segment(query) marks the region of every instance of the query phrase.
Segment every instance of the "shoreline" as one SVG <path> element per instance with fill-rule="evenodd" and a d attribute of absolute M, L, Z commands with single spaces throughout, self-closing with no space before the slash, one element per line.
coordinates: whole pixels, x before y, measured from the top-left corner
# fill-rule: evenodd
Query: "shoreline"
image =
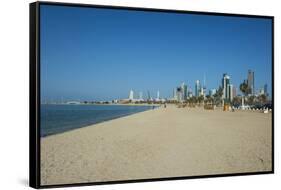
<path fill-rule="evenodd" d="M 153 109 L 148 109 L 146 110 L 137 112 L 128 114 L 126 115 L 121 116 L 117 116 L 115 117 L 110 119 L 106 119 L 102 121 L 88 125 L 82 126 L 75 128 L 60 132 L 47 135 L 41 136 L 39 137 L 41 138 L 45 138 L 51 136 L 57 135 L 69 132 L 74 130 L 78 130 L 82 128 L 89 127 L 94 127 L 94 126 L 99 124 L 102 123 L 107 122 L 118 119 L 125 117 L 126 117 L 137 114 L 145 112 L 151 110 L 155 110 Z M 158 107 L 156 108 L 154 109 L 156 109 L 160 108 Z"/>
<path fill-rule="evenodd" d="M 46 185 L 51 184 L 57 184 L 123 180 L 157 178 L 184 176 L 204 175 L 251 172 L 268 171 L 272 170 L 271 145 L 271 135 L 272 117 L 271 113 L 266 114 L 255 112 L 236 111 L 232 112 L 224 112 L 220 110 L 211 111 L 200 108 L 178 108 L 169 105 L 166 109 L 162 108 L 146 111 L 88 126 L 63 133 L 49 136 L 41 139 L 41 183 Z"/>
<path fill-rule="evenodd" d="M 89 106 L 93 105 L 98 106 L 159 106 L 164 105 L 160 103 L 158 104 L 135 104 L 131 103 L 133 104 L 117 104 L 119 103 L 113 104 L 82 104 L 84 103 L 80 104 L 67 104 L 62 103 L 58 104 L 40 104 L 43 105 L 69 105 L 73 106 L 82 105 Z"/>

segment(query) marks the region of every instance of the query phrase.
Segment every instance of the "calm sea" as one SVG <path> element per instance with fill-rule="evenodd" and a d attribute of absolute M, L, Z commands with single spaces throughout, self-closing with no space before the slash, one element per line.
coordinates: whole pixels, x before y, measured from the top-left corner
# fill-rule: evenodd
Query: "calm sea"
<path fill-rule="evenodd" d="M 152 106 L 136 106 L 114 105 L 41 105 L 41 137 L 45 136 L 59 133 L 86 126 L 117 118 L 140 112 L 145 111 L 152 108 Z"/>

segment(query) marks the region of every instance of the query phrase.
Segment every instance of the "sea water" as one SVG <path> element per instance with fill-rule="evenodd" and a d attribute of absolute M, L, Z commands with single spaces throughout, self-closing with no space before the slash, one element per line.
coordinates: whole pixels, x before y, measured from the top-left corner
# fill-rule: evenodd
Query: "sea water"
<path fill-rule="evenodd" d="M 117 118 L 148 110 L 155 108 L 151 106 L 143 106 L 121 105 L 64 105 L 46 104 L 42 104 L 40 109 L 41 111 L 40 116 L 41 114 L 40 125 L 40 131 L 41 137 L 64 132 L 78 128 L 84 127 L 90 125 Z"/>

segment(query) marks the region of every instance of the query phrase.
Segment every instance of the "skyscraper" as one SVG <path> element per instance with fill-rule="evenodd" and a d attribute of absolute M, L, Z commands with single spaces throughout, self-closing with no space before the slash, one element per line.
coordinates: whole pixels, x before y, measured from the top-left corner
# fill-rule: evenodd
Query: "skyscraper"
<path fill-rule="evenodd" d="M 222 83 L 223 93 L 222 98 L 225 99 L 229 99 L 229 97 L 227 95 L 227 90 L 228 86 L 230 83 L 230 78 L 225 72 L 223 75 Z"/>
<path fill-rule="evenodd" d="M 190 87 L 188 90 L 188 98 L 192 97 L 193 96 L 192 91 L 192 89 Z"/>
<path fill-rule="evenodd" d="M 204 88 L 202 87 L 201 86 L 199 96 L 204 96 Z"/>
<path fill-rule="evenodd" d="M 175 100 L 179 99 L 177 97 L 177 88 L 174 88 L 173 91 L 173 99 Z"/>
<path fill-rule="evenodd" d="M 130 90 L 129 95 L 129 99 L 132 100 L 134 99 L 134 94 L 133 90 Z"/>
<path fill-rule="evenodd" d="M 198 97 L 199 97 L 201 88 L 200 83 L 200 81 L 198 80 L 196 80 L 195 87 L 195 96 Z"/>
<path fill-rule="evenodd" d="M 268 85 L 266 83 L 264 86 L 264 93 L 267 97 L 268 95 Z"/>
<path fill-rule="evenodd" d="M 227 98 L 225 98 L 231 101 L 233 100 L 233 85 L 232 84 L 228 84 L 227 87 Z"/>
<path fill-rule="evenodd" d="M 182 100 L 183 102 L 183 92 L 181 87 L 177 87 L 177 100 L 181 102 Z"/>
<path fill-rule="evenodd" d="M 157 100 L 161 99 L 160 98 L 160 91 L 158 89 L 157 94 Z"/>
<path fill-rule="evenodd" d="M 249 90 L 249 94 L 254 95 L 255 95 L 255 91 L 254 80 L 254 72 L 250 70 L 248 70 L 248 77 L 247 82 Z"/>
<path fill-rule="evenodd" d="M 207 91 L 206 84 L 206 77 L 204 73 L 203 87 L 202 89 L 203 89 L 202 95 L 204 96 L 204 100 L 206 96 L 206 89 Z"/>
<path fill-rule="evenodd" d="M 187 84 L 186 86 L 183 82 L 181 86 L 182 96 L 184 97 L 182 97 L 185 101 L 187 98 Z"/>
<path fill-rule="evenodd" d="M 237 96 L 237 88 L 233 86 L 233 93 L 232 91 L 233 95 L 233 98 Z"/>

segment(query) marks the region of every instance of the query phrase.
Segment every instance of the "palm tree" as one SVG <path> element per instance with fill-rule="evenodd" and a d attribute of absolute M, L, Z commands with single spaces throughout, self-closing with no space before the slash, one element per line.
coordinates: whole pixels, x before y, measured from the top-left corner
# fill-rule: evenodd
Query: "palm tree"
<path fill-rule="evenodd" d="M 223 90 L 221 86 L 219 88 L 214 95 L 214 101 L 216 105 L 220 104 L 221 103 L 221 99 L 223 94 Z"/>
<path fill-rule="evenodd" d="M 246 81 L 244 79 L 243 83 L 240 84 L 240 88 L 241 92 L 245 95 L 248 95 L 250 93 L 250 89 Z"/>
<path fill-rule="evenodd" d="M 247 103 L 250 105 L 253 105 L 255 101 L 255 96 L 250 96 L 248 99 Z"/>
<path fill-rule="evenodd" d="M 266 95 L 263 94 L 258 97 L 259 102 L 263 104 L 266 103 L 267 99 Z"/>
<path fill-rule="evenodd" d="M 204 97 L 205 96 L 201 95 L 198 97 L 198 101 L 200 105 L 204 99 Z"/>
<path fill-rule="evenodd" d="M 243 94 L 242 99 L 242 106 L 245 106 L 243 104 L 244 100 L 244 95 L 245 96 L 249 94 L 250 90 L 248 85 L 246 81 L 244 79 L 243 83 L 240 84 L 240 90 Z"/>
<path fill-rule="evenodd" d="M 240 98 L 236 96 L 237 97 L 234 97 L 232 102 L 233 102 L 234 105 L 239 105 L 241 103 L 241 99 Z"/>
<path fill-rule="evenodd" d="M 213 100 L 214 101 L 212 96 L 208 95 L 206 97 L 205 103 L 209 103 L 213 104 Z"/>

